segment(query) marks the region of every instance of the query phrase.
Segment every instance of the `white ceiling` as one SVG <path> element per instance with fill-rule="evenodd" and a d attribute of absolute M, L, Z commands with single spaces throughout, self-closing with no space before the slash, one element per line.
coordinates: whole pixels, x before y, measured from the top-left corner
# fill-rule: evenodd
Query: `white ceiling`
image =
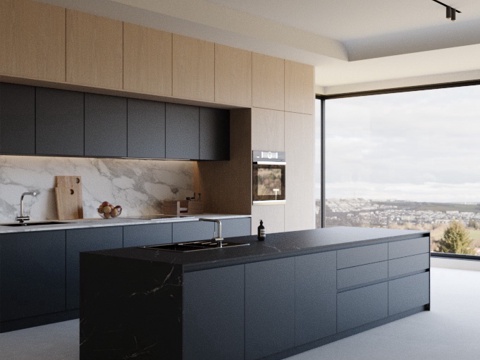
<path fill-rule="evenodd" d="M 318 93 L 331 94 L 394 87 L 480 79 L 480 0 L 447 0 L 441 1 L 461 11 L 455 22 L 446 18 L 446 8 L 431 0 L 195 0 L 37 0 L 100 15 L 236 47 L 315 65 L 316 69 L 316 85 Z"/>

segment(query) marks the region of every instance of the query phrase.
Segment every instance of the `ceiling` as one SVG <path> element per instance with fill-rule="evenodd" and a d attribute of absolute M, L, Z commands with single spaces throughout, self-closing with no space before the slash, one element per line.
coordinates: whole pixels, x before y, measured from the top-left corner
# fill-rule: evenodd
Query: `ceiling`
<path fill-rule="evenodd" d="M 314 65 L 316 70 L 316 91 L 321 94 L 333 94 L 427 84 L 480 79 L 480 0 L 443 0 L 450 6 L 459 10 L 456 21 L 447 20 L 445 7 L 431 0 L 192 0 L 37 0 L 99 15 L 249 50 Z"/>

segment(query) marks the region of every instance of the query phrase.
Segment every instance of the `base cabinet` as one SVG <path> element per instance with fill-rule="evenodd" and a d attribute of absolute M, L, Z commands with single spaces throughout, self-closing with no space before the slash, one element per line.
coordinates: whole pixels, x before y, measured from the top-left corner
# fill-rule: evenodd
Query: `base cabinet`
<path fill-rule="evenodd" d="M 183 281 L 183 340 L 184 346 L 183 359 L 194 360 L 206 360 L 219 359 L 244 360 L 244 290 L 245 284 L 244 265 L 185 273 Z"/>
<path fill-rule="evenodd" d="M 428 304 L 430 302 L 429 295 L 429 273 L 423 273 L 398 279 L 389 282 L 389 305 L 388 309 L 389 315 L 393 315 L 401 313 L 408 310 Z"/>

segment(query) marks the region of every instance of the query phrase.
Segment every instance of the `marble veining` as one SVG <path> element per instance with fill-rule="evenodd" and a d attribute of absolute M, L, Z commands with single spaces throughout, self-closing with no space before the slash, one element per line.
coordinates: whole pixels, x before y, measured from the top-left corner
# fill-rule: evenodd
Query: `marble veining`
<path fill-rule="evenodd" d="M 19 213 L 19 204 L 21 193 L 28 191 L 37 190 L 41 193 L 35 198 L 25 197 L 25 212 L 34 220 L 57 219 L 55 191 L 55 175 L 82 176 L 84 218 L 98 218 L 97 207 L 103 201 L 108 201 L 116 205 L 122 205 L 123 211 L 122 216 L 139 216 L 151 214 L 162 213 L 163 200 L 179 200 L 193 195 L 194 187 L 194 170 L 195 162 L 187 161 L 175 161 L 120 159 L 75 158 L 48 157 L 8 156 L 0 156 L 0 222 L 12 222 Z"/>

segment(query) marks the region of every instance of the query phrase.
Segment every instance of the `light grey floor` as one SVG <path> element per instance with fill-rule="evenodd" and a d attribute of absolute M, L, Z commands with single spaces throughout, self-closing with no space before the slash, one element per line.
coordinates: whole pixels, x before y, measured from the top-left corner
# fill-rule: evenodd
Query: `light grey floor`
<path fill-rule="evenodd" d="M 289 358 L 288 360 L 404 360 L 461 360 L 480 359 L 480 272 L 476 271 L 431 268 L 431 296 L 432 308 L 430 312 L 424 312 L 315 349 Z M 75 360 L 79 359 L 78 342 L 78 321 L 74 320 L 55 324 L 0 334 L 0 360 Z"/>

